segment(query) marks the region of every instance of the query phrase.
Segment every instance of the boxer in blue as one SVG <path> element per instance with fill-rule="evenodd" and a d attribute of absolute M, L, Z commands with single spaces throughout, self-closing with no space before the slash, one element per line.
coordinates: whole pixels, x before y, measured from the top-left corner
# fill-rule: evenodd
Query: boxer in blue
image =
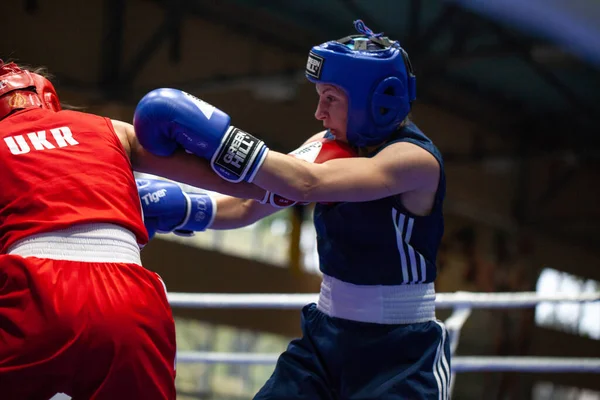
<path fill-rule="evenodd" d="M 447 399 L 451 373 L 449 343 L 445 326 L 435 318 L 436 257 L 443 233 L 443 204 L 445 193 L 445 176 L 442 157 L 437 148 L 408 117 L 416 91 L 416 80 L 407 54 L 398 42 L 371 31 L 360 21 L 355 21 L 356 34 L 311 48 L 306 68 L 306 77 L 316 85 L 319 100 L 315 116 L 322 121 L 326 131 L 314 136 L 298 151 L 288 155 L 270 151 L 262 141 L 233 126 L 225 113 L 190 95 L 173 89 L 158 89 L 143 97 L 136 110 L 134 123 L 141 144 L 150 152 L 166 156 L 179 147 L 210 161 L 214 171 L 224 179 L 233 182 L 251 182 L 267 191 L 265 203 L 228 197 L 219 198 L 215 218 L 207 228 L 226 229 L 247 225 L 277 210 L 273 205 L 315 202 L 314 221 L 317 233 L 318 251 L 323 280 L 317 304 L 309 304 L 302 309 L 302 337 L 292 341 L 278 360 L 275 371 L 254 399 Z M 335 146 L 347 145 L 357 154 L 341 151 L 326 152 Z"/>

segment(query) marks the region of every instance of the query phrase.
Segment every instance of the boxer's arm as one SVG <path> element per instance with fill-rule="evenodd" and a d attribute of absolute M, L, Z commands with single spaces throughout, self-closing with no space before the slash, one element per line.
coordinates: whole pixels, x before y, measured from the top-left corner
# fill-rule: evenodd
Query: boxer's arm
<path fill-rule="evenodd" d="M 230 196 L 221 196 L 216 199 L 218 211 L 209 229 L 221 230 L 241 228 L 252 224 L 270 215 L 282 210 L 282 208 L 277 208 L 268 203 L 263 205 L 260 202 L 247 199 L 238 198 Z M 302 144 L 306 144 L 323 138 L 327 131 L 322 131 L 313 135 Z"/>
<path fill-rule="evenodd" d="M 112 120 L 113 126 L 131 161 L 132 167 L 135 171 L 161 176 L 179 182 L 207 190 L 242 198 L 262 200 L 265 195 L 265 190 L 252 184 L 242 182 L 236 184 L 224 180 L 213 172 L 208 161 L 196 156 L 187 153 L 183 150 L 176 150 L 172 155 L 164 157 L 154 155 L 143 148 L 140 144 L 136 136 L 132 125 L 121 121 Z"/>
<path fill-rule="evenodd" d="M 265 217 L 281 210 L 281 208 L 276 208 L 269 204 L 262 204 L 256 201 L 228 196 L 219 196 L 216 201 L 218 211 L 209 229 L 221 230 L 238 228 L 250 225 L 255 222 Z"/>
<path fill-rule="evenodd" d="M 209 229 L 219 230 L 234 229 L 239 228 L 253 224 L 259 220 L 282 210 L 283 209 L 274 207 L 270 203 L 265 204 L 249 199 L 238 198 L 230 196 L 219 196 L 216 201 L 218 211 Z M 326 131 L 322 131 L 310 137 L 304 144 L 321 139 L 325 136 Z"/>
<path fill-rule="evenodd" d="M 321 164 L 308 163 L 274 151 L 269 152 L 261 168 L 256 175 L 253 183 L 287 198 L 298 201 L 317 202 L 368 201 L 412 191 L 419 190 L 435 192 L 439 181 L 440 167 L 435 157 L 420 147 L 404 141 L 388 146 L 375 156 L 371 158 L 362 157 L 334 159 Z"/>

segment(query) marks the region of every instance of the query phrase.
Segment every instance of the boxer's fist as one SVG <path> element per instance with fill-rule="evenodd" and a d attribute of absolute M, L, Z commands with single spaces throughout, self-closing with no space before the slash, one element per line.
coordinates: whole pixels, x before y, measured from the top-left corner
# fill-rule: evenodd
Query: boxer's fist
<path fill-rule="evenodd" d="M 226 113 L 188 93 L 176 89 L 162 88 L 151 91 L 142 98 L 135 109 L 133 123 L 139 143 L 151 153 L 161 156 L 169 156 L 180 146 L 191 153 L 210 161 L 213 170 L 224 179 L 232 182 L 251 181 L 264 160 L 268 150 L 264 143 L 251 135 L 230 125 L 230 118 Z"/>
<path fill-rule="evenodd" d="M 343 142 L 328 138 L 322 138 L 317 140 L 306 143 L 297 149 L 287 154 L 293 157 L 312 163 L 321 164 L 333 159 L 356 157 L 357 153 L 351 146 Z M 268 191 L 261 203 L 268 203 L 278 208 L 286 208 L 297 204 L 304 205 L 309 203 L 299 203 L 295 201 L 287 199 L 279 195 L 269 192 Z"/>
<path fill-rule="evenodd" d="M 294 157 L 312 163 L 321 164 L 333 159 L 357 157 L 357 152 L 351 146 L 343 142 L 334 139 L 326 138 L 322 138 L 307 143 L 288 154 Z"/>
<path fill-rule="evenodd" d="M 188 236 L 194 232 L 206 230 L 212 222 L 216 211 L 216 201 L 208 194 L 184 193 L 180 186 L 172 182 L 154 179 L 136 179 L 137 186 L 144 215 L 144 222 L 150 238 L 156 233 L 168 233 L 172 232 L 179 235 Z"/>

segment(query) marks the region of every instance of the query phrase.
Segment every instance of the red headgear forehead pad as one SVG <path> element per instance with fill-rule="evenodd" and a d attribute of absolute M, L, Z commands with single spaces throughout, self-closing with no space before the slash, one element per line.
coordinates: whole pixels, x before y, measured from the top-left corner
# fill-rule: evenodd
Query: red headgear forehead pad
<path fill-rule="evenodd" d="M 16 109 L 21 109 L 31 107 L 39 107 L 48 109 L 54 111 L 59 111 L 61 108 L 58 96 L 51 82 L 41 75 L 25 70 L 20 69 L 15 63 L 4 64 L 0 59 L 0 120 Z"/>

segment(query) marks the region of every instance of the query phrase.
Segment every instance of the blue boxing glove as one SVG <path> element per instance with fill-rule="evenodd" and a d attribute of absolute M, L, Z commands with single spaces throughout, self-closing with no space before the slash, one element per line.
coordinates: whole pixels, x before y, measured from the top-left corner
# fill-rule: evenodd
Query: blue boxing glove
<path fill-rule="evenodd" d="M 268 149 L 262 141 L 243 131 L 230 125 L 230 117 L 220 110 L 188 93 L 176 89 L 162 88 L 153 90 L 144 96 L 137 105 L 134 115 L 133 124 L 140 144 L 148 151 L 159 156 L 170 156 L 177 148 L 182 147 L 188 152 L 209 160 L 214 171 L 223 178 L 231 182 L 252 181 L 256 173 L 265 159 Z"/>
<path fill-rule="evenodd" d="M 150 238 L 156 233 L 174 233 L 181 236 L 190 236 L 197 231 L 203 231 L 210 227 L 216 213 L 216 203 L 214 198 L 208 194 L 192 193 L 184 193 L 180 186 L 172 182 L 153 179 L 136 179 L 139 194 L 144 217 L 144 222 Z"/>

